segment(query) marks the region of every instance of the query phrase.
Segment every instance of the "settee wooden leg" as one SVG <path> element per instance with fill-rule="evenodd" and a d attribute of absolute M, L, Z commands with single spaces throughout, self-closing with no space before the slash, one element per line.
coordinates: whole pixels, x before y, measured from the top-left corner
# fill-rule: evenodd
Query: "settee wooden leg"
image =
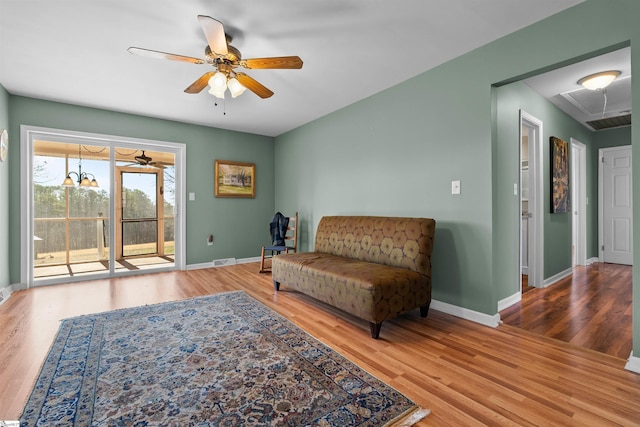
<path fill-rule="evenodd" d="M 275 291 L 279 291 L 280 283 L 274 280 L 273 281 Z"/>
<path fill-rule="evenodd" d="M 424 318 L 425 316 L 426 318 L 428 314 L 429 306 L 431 304 L 425 304 L 427 305 L 420 306 L 420 316 Z"/>
<path fill-rule="evenodd" d="M 381 323 L 376 323 L 370 322 L 370 325 L 371 337 L 375 339 L 378 339 L 381 327 Z"/>

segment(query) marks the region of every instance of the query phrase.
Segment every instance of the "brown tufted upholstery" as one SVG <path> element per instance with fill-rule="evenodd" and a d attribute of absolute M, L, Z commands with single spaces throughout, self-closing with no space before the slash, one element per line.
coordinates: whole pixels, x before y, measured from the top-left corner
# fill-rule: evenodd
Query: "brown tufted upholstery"
<path fill-rule="evenodd" d="M 322 217 L 317 229 L 314 252 L 279 255 L 273 258 L 272 273 L 275 289 L 278 290 L 281 283 L 348 312 L 370 322 L 372 336 L 377 339 L 382 322 L 419 307 L 422 315 L 426 316 L 431 299 L 431 260 L 435 223 L 433 219 L 419 218 L 355 216 Z"/>

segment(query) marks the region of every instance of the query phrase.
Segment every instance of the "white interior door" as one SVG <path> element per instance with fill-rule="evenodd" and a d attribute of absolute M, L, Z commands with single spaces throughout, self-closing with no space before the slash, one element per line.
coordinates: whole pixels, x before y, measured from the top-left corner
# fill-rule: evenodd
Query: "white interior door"
<path fill-rule="evenodd" d="M 632 265 L 633 261 L 633 253 L 632 236 L 633 230 L 632 213 L 632 153 L 630 145 L 600 150 L 600 171 L 601 237 L 600 255 L 603 262 Z"/>

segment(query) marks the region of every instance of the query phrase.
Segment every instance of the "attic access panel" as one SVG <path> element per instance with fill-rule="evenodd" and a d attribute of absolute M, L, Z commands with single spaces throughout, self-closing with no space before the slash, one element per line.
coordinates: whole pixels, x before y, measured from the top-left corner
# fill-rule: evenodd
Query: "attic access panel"
<path fill-rule="evenodd" d="M 619 115 L 624 112 L 628 112 L 628 106 L 631 105 L 631 78 L 627 77 L 616 80 L 607 87 L 606 91 L 596 90 L 591 90 L 584 88 L 566 92 L 560 94 L 561 96 L 583 112 L 591 116 L 590 119 L 602 118 L 603 111 L 608 115 Z M 605 108 L 605 94 L 606 96 L 606 111 Z"/>

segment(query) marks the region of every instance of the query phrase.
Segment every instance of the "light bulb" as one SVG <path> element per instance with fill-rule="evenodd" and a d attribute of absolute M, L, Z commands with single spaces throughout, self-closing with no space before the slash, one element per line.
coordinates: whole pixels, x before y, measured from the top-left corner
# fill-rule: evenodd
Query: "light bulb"
<path fill-rule="evenodd" d="M 235 77 L 228 80 L 228 87 L 230 92 L 232 96 L 232 98 L 235 98 L 243 93 L 246 89 Z"/>
<path fill-rule="evenodd" d="M 209 86 L 213 89 L 218 89 L 225 90 L 227 86 L 227 76 L 223 73 L 219 71 L 218 70 L 209 80 Z"/>
<path fill-rule="evenodd" d="M 594 90 L 603 89 L 613 82 L 621 73 L 618 71 L 608 71 L 606 72 L 599 73 L 584 77 L 578 81 L 578 85 L 579 84 L 590 90 Z"/>
<path fill-rule="evenodd" d="M 212 88 L 209 89 L 208 93 L 215 96 L 216 97 L 222 99 L 224 99 L 225 95 L 225 89 L 220 90 L 212 87 Z"/>

